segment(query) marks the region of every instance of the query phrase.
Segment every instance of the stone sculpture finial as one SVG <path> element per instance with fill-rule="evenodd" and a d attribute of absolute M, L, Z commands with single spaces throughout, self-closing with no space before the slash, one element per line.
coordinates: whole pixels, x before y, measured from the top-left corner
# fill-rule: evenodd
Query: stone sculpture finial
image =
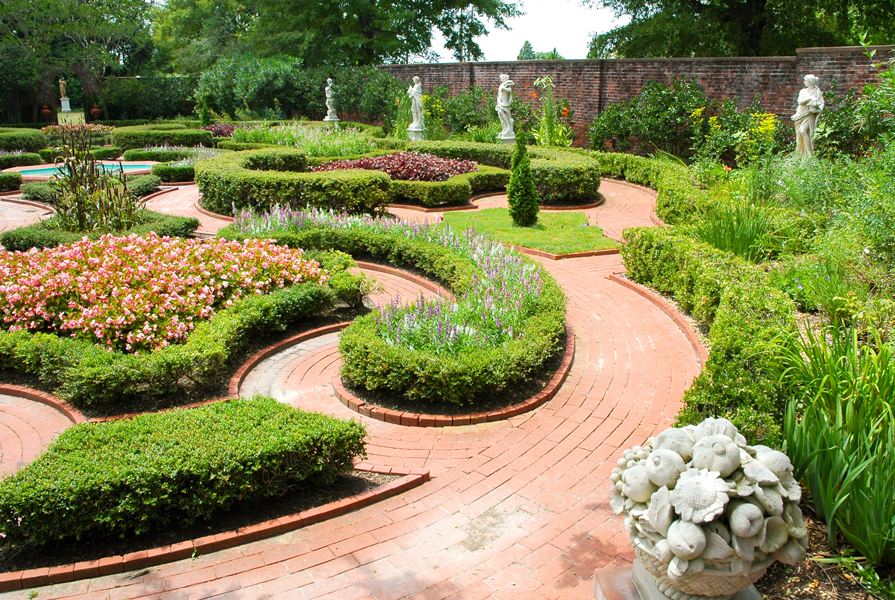
<path fill-rule="evenodd" d="M 636 446 L 625 452 L 611 476 L 613 487 L 611 505 L 616 514 L 625 513 L 625 524 L 638 559 L 634 569 L 634 581 L 643 598 L 681 600 L 725 600 L 750 587 L 776 559 L 791 566 L 804 559 L 808 541 L 807 530 L 798 505 L 802 492 L 792 475 L 792 464 L 784 453 L 762 446 L 749 446 L 733 424 L 724 419 L 707 419 L 698 425 L 664 431 L 643 446 Z"/>

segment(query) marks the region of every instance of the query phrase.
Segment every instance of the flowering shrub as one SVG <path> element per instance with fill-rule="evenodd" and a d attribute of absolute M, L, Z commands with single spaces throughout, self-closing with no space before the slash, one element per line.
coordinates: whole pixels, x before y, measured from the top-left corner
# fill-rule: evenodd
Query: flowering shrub
<path fill-rule="evenodd" d="M 209 148 L 208 149 L 199 147 L 192 151 L 189 156 L 174 162 L 170 162 L 170 166 L 177 167 L 190 166 L 194 165 L 201 160 L 204 160 L 220 154 L 226 151 L 221 150 L 217 150 Z"/>
<path fill-rule="evenodd" d="M 478 165 L 473 161 L 466 160 L 444 159 L 428 154 L 413 152 L 400 152 L 394 154 L 349 160 L 331 161 L 315 167 L 310 167 L 312 171 L 319 172 L 349 169 L 377 170 L 387 173 L 392 180 L 419 181 L 445 181 L 453 176 L 478 171 Z"/>
<path fill-rule="evenodd" d="M 0 150 L 0 156 L 18 156 L 24 154 L 25 154 L 25 150 L 14 150 L 10 151 L 4 150 Z"/>
<path fill-rule="evenodd" d="M 322 228 L 384 232 L 403 237 L 425 241 L 455 251 L 470 260 L 480 268 L 480 274 L 472 275 L 472 285 L 457 298 L 434 297 L 429 299 L 420 298 L 412 304 L 402 305 L 395 301 L 380 307 L 375 319 L 379 334 L 391 344 L 443 354 L 454 354 L 470 349 L 495 346 L 509 338 L 519 337 L 524 321 L 532 315 L 543 287 L 541 270 L 533 263 L 525 260 L 516 252 L 469 229 L 461 234 L 446 226 L 435 226 L 397 219 L 378 219 L 367 216 L 354 216 L 319 210 L 294 211 L 277 207 L 268 213 L 258 214 L 244 211 L 238 215 L 232 228 L 245 234 L 266 235 L 277 232 Z"/>
<path fill-rule="evenodd" d="M 233 124 L 220 123 L 216 123 L 205 126 L 200 126 L 199 129 L 210 131 L 214 137 L 232 137 L 234 131 L 236 130 L 237 126 Z"/>
<path fill-rule="evenodd" d="M 42 132 L 48 135 L 62 136 L 64 140 L 68 136 L 89 136 L 102 135 L 111 133 L 114 129 L 114 127 L 91 123 L 69 123 L 71 124 L 51 125 L 41 128 Z"/>
<path fill-rule="evenodd" d="M 183 341 L 199 320 L 209 318 L 220 308 L 247 294 L 262 294 L 303 281 L 324 281 L 326 277 L 316 262 L 301 259 L 302 251 L 277 246 L 270 240 L 250 240 L 245 243 L 160 237 L 153 232 L 145 236 L 114 237 L 108 234 L 95 241 L 86 239 L 67 246 L 24 253 L 0 253 L 0 316 L 9 330 L 49 331 L 102 344 L 110 348 L 130 352 L 160 348 Z"/>

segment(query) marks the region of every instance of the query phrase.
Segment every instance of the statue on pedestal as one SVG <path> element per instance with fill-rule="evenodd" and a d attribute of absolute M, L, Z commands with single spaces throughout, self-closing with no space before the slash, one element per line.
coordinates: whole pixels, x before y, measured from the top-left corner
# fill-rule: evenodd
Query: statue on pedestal
<path fill-rule="evenodd" d="M 419 77 L 414 75 L 412 84 L 408 89 L 407 94 L 411 101 L 411 111 L 413 120 L 411 124 L 408 128 L 408 131 L 422 131 L 424 128 L 424 109 L 422 101 L 423 92 Z"/>
<path fill-rule="evenodd" d="M 813 155 L 814 147 L 813 138 L 819 115 L 824 110 L 824 101 L 822 93 L 818 86 L 818 78 L 810 73 L 804 77 L 805 88 L 801 90 L 798 96 L 798 105 L 796 113 L 791 117 L 795 124 L 796 142 L 796 150 L 799 155 L 804 157 Z"/>
<path fill-rule="evenodd" d="M 515 135 L 513 129 L 513 119 L 511 113 L 510 107 L 513 100 L 513 93 L 514 83 L 507 74 L 500 74 L 500 84 L 497 94 L 497 104 L 496 109 L 501 125 L 501 131 L 498 137 L 503 140 L 515 140 Z"/>
<path fill-rule="evenodd" d="M 62 99 L 66 99 L 68 98 L 66 94 L 66 83 L 64 79 L 65 78 L 60 78 L 59 83 L 60 98 Z"/>
<path fill-rule="evenodd" d="M 336 106 L 334 98 L 334 89 L 333 79 L 329 78 L 327 80 L 327 85 L 325 88 L 325 95 L 326 99 L 325 102 L 327 109 L 327 114 L 323 120 L 327 122 L 338 122 L 339 120 L 336 110 Z"/>

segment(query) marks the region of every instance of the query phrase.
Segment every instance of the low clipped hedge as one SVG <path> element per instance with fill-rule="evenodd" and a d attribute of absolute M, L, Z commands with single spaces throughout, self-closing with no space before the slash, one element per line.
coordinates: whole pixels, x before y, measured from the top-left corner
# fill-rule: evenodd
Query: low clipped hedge
<path fill-rule="evenodd" d="M 21 186 L 22 195 L 23 199 L 33 201 L 48 203 L 53 203 L 54 186 L 52 181 L 42 181 L 26 183 Z"/>
<path fill-rule="evenodd" d="M 456 205 L 467 203 L 472 195 L 487 191 L 504 189 L 509 179 L 509 171 L 502 169 L 480 165 L 480 171 L 453 176 L 442 182 L 433 182 L 392 180 L 390 184 L 389 196 L 392 203 L 413 203 L 432 208 Z"/>
<path fill-rule="evenodd" d="M 566 311 L 565 296 L 556 281 L 542 268 L 543 289 L 534 315 L 526 321 L 520 337 L 513 338 L 494 348 L 472 350 L 449 356 L 389 344 L 376 334 L 375 314 L 361 317 L 341 333 L 342 376 L 348 383 L 374 391 L 388 391 L 425 404 L 435 402 L 471 406 L 484 399 L 489 399 L 509 388 L 525 381 L 559 351 L 561 337 L 564 332 Z M 341 230 L 321 227 L 289 233 L 265 232 L 262 236 L 293 247 L 337 250 L 355 255 L 370 255 L 396 265 L 414 268 L 441 282 L 459 297 L 473 288 L 473 282 L 480 269 L 475 263 L 451 249 L 425 241 L 386 231 Z M 226 239 L 241 239 L 247 237 L 231 228 L 226 228 L 218 234 Z"/>
<path fill-rule="evenodd" d="M 0 173 L 0 191 L 10 191 L 19 189 L 21 187 L 23 180 L 22 175 L 18 172 L 6 172 Z"/>
<path fill-rule="evenodd" d="M 216 148 L 237 151 L 254 150 L 268 148 L 280 148 L 281 146 L 275 144 L 253 143 L 244 143 L 229 141 L 221 141 L 216 144 Z"/>
<path fill-rule="evenodd" d="M 95 160 L 117 160 L 122 154 L 122 148 L 117 146 L 93 146 L 89 154 Z M 58 148 L 48 148 L 40 150 L 39 153 L 44 163 L 53 163 L 57 159 L 63 157 L 63 149 Z"/>
<path fill-rule="evenodd" d="M 597 195 L 600 182 L 601 165 L 586 154 L 566 149 L 530 147 L 528 151 L 531 158 L 532 172 L 541 205 L 552 205 L 593 200 Z M 432 154 L 444 158 L 472 160 L 484 165 L 507 169 L 511 167 L 513 147 L 507 145 L 470 142 L 440 141 L 410 143 L 409 149 Z"/>
<path fill-rule="evenodd" d="M 277 205 L 301 208 L 308 206 L 370 213 L 380 210 L 388 201 L 390 179 L 386 174 L 375 171 L 350 170 L 315 173 L 306 171 L 307 157 L 296 149 L 278 147 L 222 154 L 195 164 L 195 180 L 203 196 L 202 203 L 205 208 L 221 214 L 228 214 L 234 209 L 250 208 L 263 211 Z"/>
<path fill-rule="evenodd" d="M 101 423 L 78 424 L 62 433 L 36 460 L 0 483 L 0 528 L 5 546 L 26 543 L 41 544 L 93 534 L 138 534 L 166 525 L 207 519 L 237 503 L 277 496 L 301 482 L 332 483 L 339 474 L 352 470 L 354 458 L 365 456 L 364 427 L 358 422 L 305 412 L 264 397 L 255 397 Z"/>
<path fill-rule="evenodd" d="M 159 124 L 117 128 L 112 134 L 113 144 L 127 150 L 161 145 L 192 146 L 199 146 L 214 147 L 214 141 L 212 133 L 208 131 L 197 129 L 188 129 L 182 124 Z"/>
<path fill-rule="evenodd" d="M 0 155 L 0 170 L 22 166 L 30 166 L 43 164 L 43 161 L 39 153 L 27 152 L 26 153 L 11 155 Z"/>
<path fill-rule="evenodd" d="M 748 438 L 777 447 L 782 442 L 781 427 L 785 400 L 773 366 L 773 357 L 766 352 L 767 343 L 795 329 L 795 306 L 791 299 L 770 283 L 768 275 L 761 267 L 668 228 L 638 228 L 625 230 L 622 251 L 628 275 L 635 280 L 671 295 L 700 322 L 709 325 L 710 354 L 706 365 L 684 396 L 685 405 L 678 417 L 679 424 L 694 424 L 710 416 L 722 416 L 731 420 Z"/>
<path fill-rule="evenodd" d="M 0 150 L 13 151 L 20 150 L 24 150 L 28 152 L 35 152 L 47 146 L 48 142 L 47 136 L 40 130 L 21 128 L 0 128 Z"/>
<path fill-rule="evenodd" d="M 171 149 L 167 150 L 140 148 L 126 150 L 123 154 L 123 159 L 126 161 L 143 162 L 141 161 L 169 162 L 181 160 L 191 155 L 192 151 L 188 149 Z"/>
<path fill-rule="evenodd" d="M 12 251 L 27 251 L 33 248 L 50 248 L 65 244 L 71 243 L 83 238 L 85 234 L 66 231 L 54 227 L 54 218 L 50 218 L 27 226 L 7 231 L 0 235 L 0 243 L 6 249 Z M 127 235 L 131 233 L 142 235 L 152 231 L 161 236 L 180 237 L 188 237 L 197 229 L 199 224 L 198 219 L 162 214 L 144 210 L 146 222 L 138 226 L 121 233 L 121 235 Z M 94 233 L 87 236 L 95 239 L 100 237 L 102 233 Z"/>
<path fill-rule="evenodd" d="M 47 333 L 37 333 L 0 331 L 0 368 L 11 368 L 34 374 L 57 395 L 78 406 L 112 406 L 118 402 L 139 397 L 159 397 L 187 386 L 191 389 L 202 389 L 218 384 L 228 371 L 231 358 L 239 354 L 250 341 L 271 332 L 284 331 L 295 323 L 334 306 L 335 294 L 328 286 L 315 283 L 303 283 L 265 295 L 246 296 L 197 326 L 189 335 L 186 342 L 139 355 L 110 352 L 100 345 Z"/>
<path fill-rule="evenodd" d="M 146 196 L 154 192 L 158 189 L 161 180 L 157 177 L 153 175 L 140 175 L 127 178 L 128 191 L 135 196 L 140 197 Z M 175 234 L 179 236 L 181 234 Z"/>
<path fill-rule="evenodd" d="M 162 181 L 167 182 L 182 182 L 193 181 L 195 177 L 194 165 L 188 165 L 180 166 L 163 163 L 152 165 L 152 174 L 157 177 Z"/>

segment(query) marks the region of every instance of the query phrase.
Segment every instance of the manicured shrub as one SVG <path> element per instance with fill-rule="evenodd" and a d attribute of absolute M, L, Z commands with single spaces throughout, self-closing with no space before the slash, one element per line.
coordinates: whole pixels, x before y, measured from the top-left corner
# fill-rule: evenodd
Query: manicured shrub
<path fill-rule="evenodd" d="M 106 147 L 102 146 L 93 146 L 89 153 L 92 158 L 96 160 L 115 160 L 122 156 L 122 148 L 115 146 Z M 39 151 L 40 156 L 44 163 L 54 163 L 59 158 L 64 157 L 64 152 L 62 148 L 58 147 L 46 148 Z"/>
<path fill-rule="evenodd" d="M 113 133 L 113 144 L 126 150 L 162 145 L 189 146 L 199 146 L 214 147 L 214 141 L 211 132 L 197 129 L 186 129 L 183 124 L 159 124 L 117 128 Z"/>
<path fill-rule="evenodd" d="M 301 212 L 278 210 L 265 215 L 241 214 L 234 225 L 220 232 L 224 238 L 269 237 L 289 246 L 369 254 L 393 263 L 413 267 L 443 282 L 459 300 L 444 299 L 419 302 L 410 307 L 392 307 L 359 319 L 342 333 L 340 348 L 343 361 L 342 376 L 349 383 L 374 391 L 387 391 L 420 403 L 440 402 L 470 407 L 528 379 L 557 351 L 565 322 L 565 299 L 559 286 L 540 266 L 495 242 L 473 235 L 458 234 L 447 228 L 433 228 L 414 223 L 337 215 L 321 211 Z"/>
<path fill-rule="evenodd" d="M 517 140 L 509 183 L 507 187 L 507 195 L 510 216 L 515 226 L 530 227 L 537 223 L 538 207 L 538 198 L 531 172 L 530 162 L 524 142 L 521 138 Z"/>
<path fill-rule="evenodd" d="M 180 160 L 187 157 L 193 152 L 193 148 L 182 146 L 175 147 L 171 146 L 161 146 L 157 147 L 150 147 L 126 150 L 123 154 L 123 160 L 128 161 L 140 162 L 144 161 L 169 162 Z"/>
<path fill-rule="evenodd" d="M 203 407 L 150 414 L 101 424 L 91 423 L 77 425 L 63 432 L 39 458 L 0 483 L 0 527 L 5 545 L 24 543 L 42 544 L 92 534 L 138 534 L 171 524 L 188 523 L 209 518 L 239 502 L 280 495 L 299 482 L 330 483 L 341 473 L 352 469 L 354 459 L 364 456 L 364 427 L 356 422 L 300 411 L 269 398 L 258 397 L 211 404 Z"/>
<path fill-rule="evenodd" d="M 12 152 L 0 151 L 0 170 L 8 169 L 13 167 L 38 165 L 44 162 L 38 153 L 15 151 Z"/>
<path fill-rule="evenodd" d="M 241 143 L 230 141 L 222 141 L 216 143 L 216 148 L 235 151 L 256 150 L 266 148 L 275 148 L 279 146 L 275 144 L 257 143 Z"/>
<path fill-rule="evenodd" d="M 234 209 L 252 208 L 263 210 L 278 205 L 297 207 L 311 206 L 358 212 L 376 212 L 388 201 L 389 178 L 385 173 L 358 170 L 321 173 L 304 172 L 307 162 L 305 155 L 297 150 L 285 148 L 274 148 L 224 154 L 199 163 L 195 167 L 195 179 L 203 195 L 203 205 L 210 210 L 227 215 Z"/>
<path fill-rule="evenodd" d="M 144 197 L 158 190 L 159 184 L 162 182 L 159 178 L 153 175 L 143 175 L 130 178 L 127 181 L 128 191 L 133 195 L 139 197 Z"/>
<path fill-rule="evenodd" d="M 12 151 L 23 150 L 27 152 L 35 152 L 47 146 L 48 142 L 47 136 L 39 130 L 31 129 L 0 128 L 0 150 Z"/>
<path fill-rule="evenodd" d="M 195 177 L 194 169 L 194 165 L 188 165 L 176 166 L 172 164 L 160 163 L 152 166 L 152 174 L 157 177 L 162 181 L 167 182 L 186 182 L 193 181 Z"/>
<path fill-rule="evenodd" d="M 31 225 L 7 231 L 0 235 L 0 241 L 6 250 L 23 252 L 32 249 L 52 248 L 63 244 L 71 244 L 83 238 L 84 234 L 68 232 L 59 228 L 52 216 L 51 218 Z M 123 232 L 122 235 L 133 233 L 139 235 L 155 232 L 158 236 L 186 237 L 192 234 L 198 227 L 199 223 L 197 219 L 156 213 L 151 211 L 143 211 L 143 224 Z M 53 194 L 47 190 L 49 184 L 41 182 L 34 184 L 26 184 L 23 188 L 30 188 L 29 194 L 23 194 L 28 199 L 49 202 L 49 198 L 42 194 Z M 101 233 L 93 233 L 87 237 L 98 238 Z"/>
<path fill-rule="evenodd" d="M 22 195 L 23 199 L 33 201 L 48 203 L 52 203 L 55 186 L 52 182 L 36 182 L 26 183 L 21 186 Z"/>
<path fill-rule="evenodd" d="M 21 174 L 17 172 L 5 172 L 0 174 L 0 191 L 6 191 L 19 189 L 22 185 L 23 179 Z"/>

